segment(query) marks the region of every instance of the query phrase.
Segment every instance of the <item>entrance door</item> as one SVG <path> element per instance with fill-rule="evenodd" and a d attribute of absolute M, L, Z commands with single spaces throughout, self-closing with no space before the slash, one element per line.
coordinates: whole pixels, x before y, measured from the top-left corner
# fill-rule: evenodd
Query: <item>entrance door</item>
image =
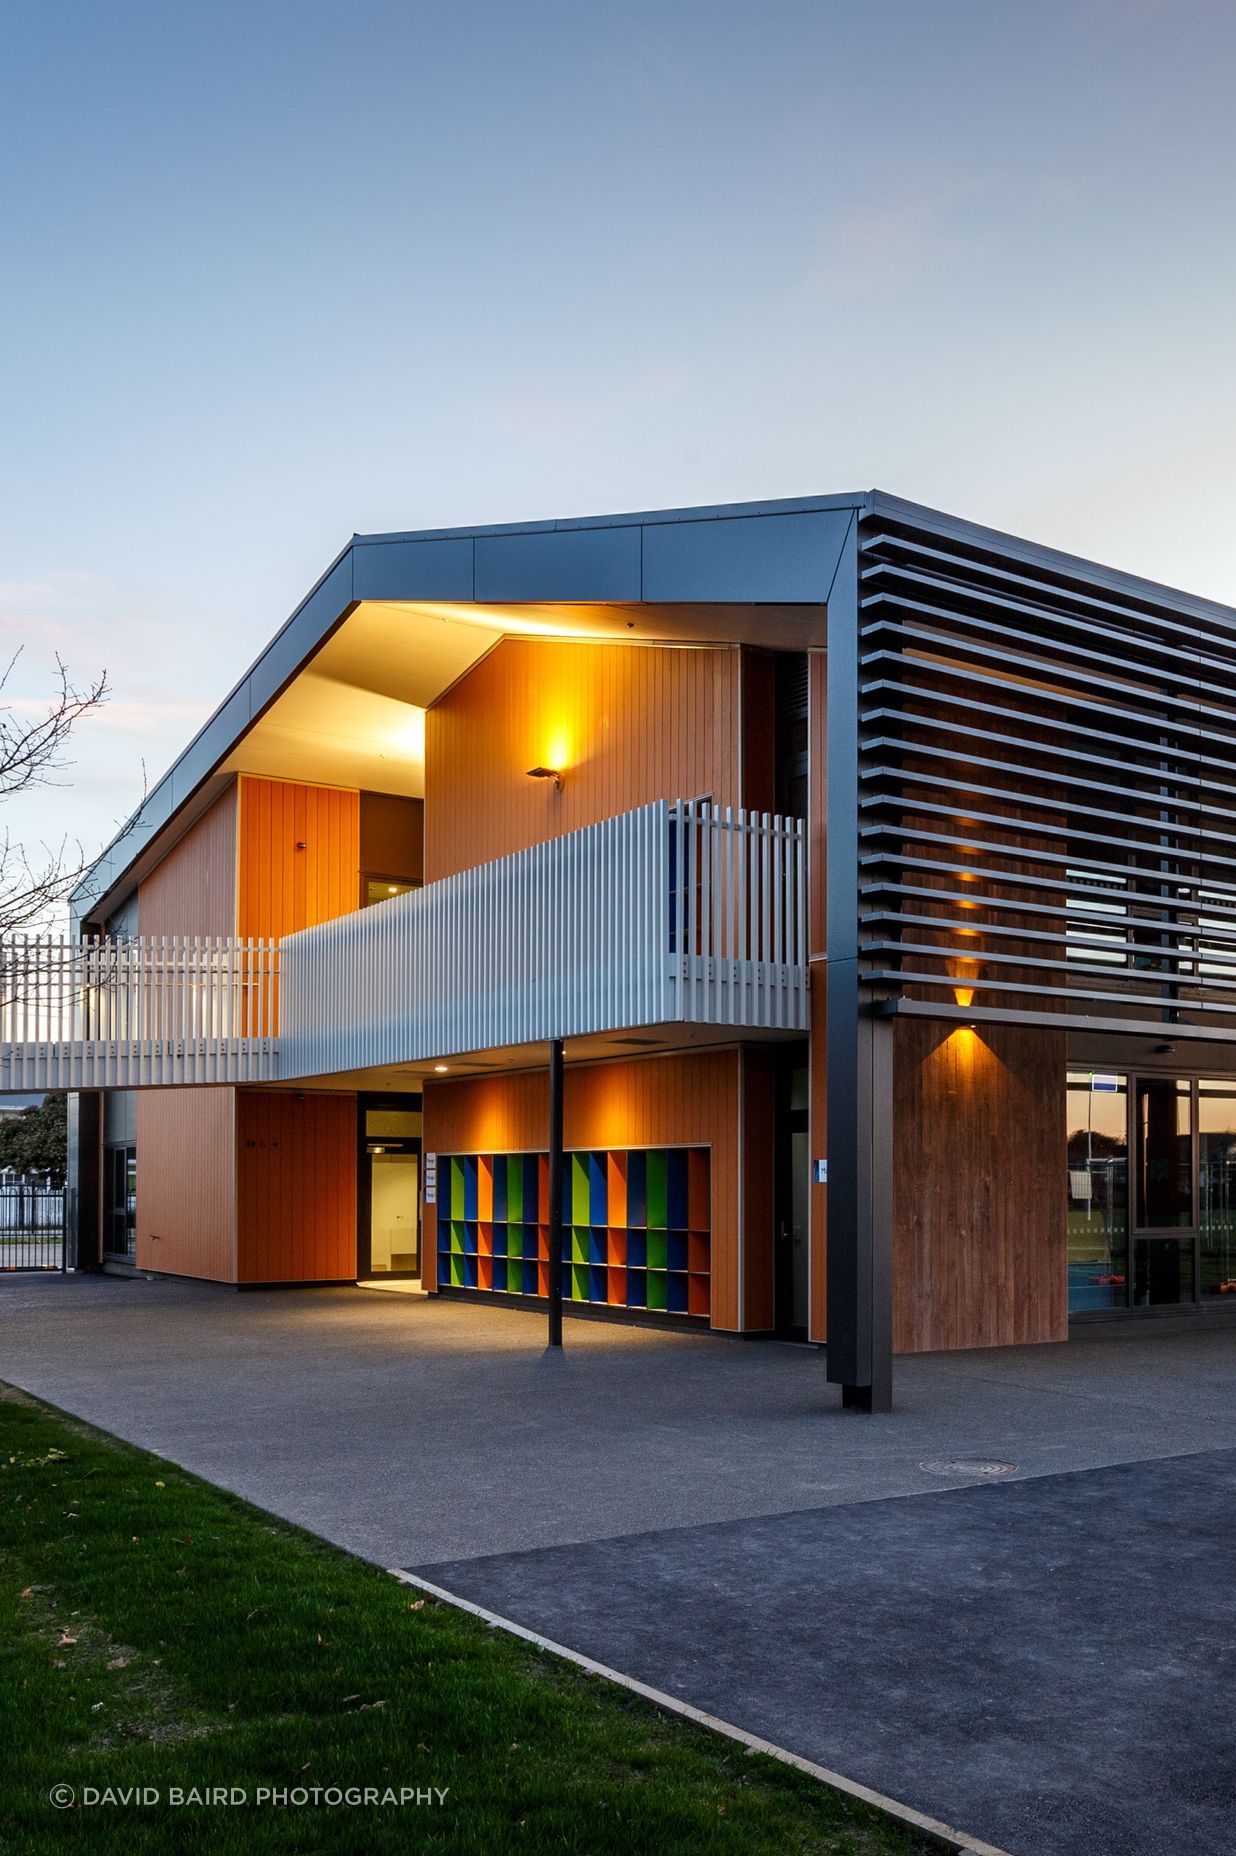
<path fill-rule="evenodd" d="M 809 1261 L 808 1217 L 810 1168 L 808 1107 L 809 1101 L 808 1046 L 804 1043 L 783 1050 L 779 1055 L 776 1084 L 775 1185 L 775 1324 L 777 1332 L 791 1338 L 805 1339 L 808 1331 Z"/>
<path fill-rule="evenodd" d="M 359 1102 L 358 1237 L 357 1251 L 358 1275 L 362 1278 L 391 1277 L 414 1278 L 420 1276 L 420 1170 L 422 1117 L 419 1097 L 361 1098 Z"/>

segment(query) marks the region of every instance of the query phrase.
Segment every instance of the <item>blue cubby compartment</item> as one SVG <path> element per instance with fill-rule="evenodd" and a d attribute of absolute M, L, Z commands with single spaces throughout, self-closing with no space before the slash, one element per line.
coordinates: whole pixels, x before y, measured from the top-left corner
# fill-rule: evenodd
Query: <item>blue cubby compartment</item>
<path fill-rule="evenodd" d="M 592 1266 L 589 1271 L 589 1300 L 596 1303 L 608 1303 L 608 1268 Z"/>
<path fill-rule="evenodd" d="M 589 1155 L 589 1174 L 590 1222 L 597 1226 L 606 1225 L 608 1217 L 608 1201 L 607 1154 L 603 1152 L 594 1152 Z"/>
<path fill-rule="evenodd" d="M 685 1274 L 676 1274 L 671 1271 L 667 1278 L 667 1311 L 673 1313 L 686 1313 L 688 1309 L 688 1280 Z"/>
<path fill-rule="evenodd" d="M 646 1274 L 643 1269 L 633 1269 L 628 1266 L 626 1274 L 627 1306 L 633 1308 L 643 1308 L 647 1306 Z"/>
<path fill-rule="evenodd" d="M 492 1217 L 495 1224 L 506 1221 L 507 1215 L 507 1155 L 494 1155 L 492 1163 L 493 1193 Z M 495 1255 L 497 1250 L 495 1243 Z"/>
<path fill-rule="evenodd" d="M 463 1215 L 466 1220 L 476 1221 L 478 1214 L 478 1157 L 473 1155 L 464 1157 L 463 1166 L 464 1206 Z"/>
<path fill-rule="evenodd" d="M 507 1292 L 507 1264 L 504 1258 L 495 1256 L 492 1268 L 492 1287 L 495 1292 Z"/>
<path fill-rule="evenodd" d="M 603 1265 L 607 1263 L 608 1255 L 608 1233 L 605 1227 L 598 1228 L 594 1226 L 590 1229 L 589 1250 L 589 1262 L 594 1265 Z"/>
<path fill-rule="evenodd" d="M 643 1230 L 629 1229 L 627 1243 L 627 1269 L 643 1270 L 647 1263 L 647 1236 Z"/>
<path fill-rule="evenodd" d="M 478 1260 L 475 1254 L 467 1254 L 462 1258 L 464 1287 L 476 1288 L 478 1284 Z"/>
<path fill-rule="evenodd" d="M 688 1157 L 686 1149 L 670 1149 L 666 1155 L 667 1169 L 667 1226 L 672 1227 L 685 1227 L 689 1224 L 688 1207 Z"/>
<path fill-rule="evenodd" d="M 667 1266 L 670 1271 L 686 1271 L 688 1267 L 688 1251 L 687 1232 L 680 1230 L 670 1230 L 667 1234 Z"/>
<path fill-rule="evenodd" d="M 522 1246 L 524 1259 L 532 1263 L 533 1287 L 531 1292 L 535 1293 L 535 1266 L 538 1255 L 537 1228 L 536 1224 L 527 1224 L 522 1227 Z"/>
<path fill-rule="evenodd" d="M 438 1264 L 438 1280 L 439 1286 L 449 1286 L 451 1279 L 450 1253 L 444 1250 L 439 1253 Z"/>
<path fill-rule="evenodd" d="M 647 1221 L 646 1153 L 636 1149 L 628 1154 L 627 1196 L 627 1224 L 630 1229 L 645 1228 Z"/>
<path fill-rule="evenodd" d="M 507 1227 L 505 1223 L 496 1223 L 492 1226 L 492 1254 L 495 1259 L 504 1259 L 507 1255 Z"/>

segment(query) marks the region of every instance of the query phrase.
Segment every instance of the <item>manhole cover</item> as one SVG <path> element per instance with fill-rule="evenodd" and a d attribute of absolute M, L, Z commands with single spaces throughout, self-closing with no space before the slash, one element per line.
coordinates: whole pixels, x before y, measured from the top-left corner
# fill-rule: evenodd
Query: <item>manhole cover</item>
<path fill-rule="evenodd" d="M 959 1478 L 995 1478 L 1010 1475 L 1016 1472 L 1018 1466 L 1014 1463 L 992 1460 L 932 1459 L 920 1463 L 919 1467 L 923 1471 L 937 1476 Z"/>

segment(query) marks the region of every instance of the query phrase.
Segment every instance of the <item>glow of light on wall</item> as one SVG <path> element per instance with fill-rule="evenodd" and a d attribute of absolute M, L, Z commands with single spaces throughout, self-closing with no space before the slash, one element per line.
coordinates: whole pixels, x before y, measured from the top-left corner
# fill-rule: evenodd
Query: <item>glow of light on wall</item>
<path fill-rule="evenodd" d="M 425 712 L 423 708 L 410 705 L 401 705 L 403 713 L 387 734 L 384 753 L 407 759 L 418 763 L 423 762 L 425 747 Z"/>
<path fill-rule="evenodd" d="M 954 997 L 958 1006 L 964 1009 L 971 1006 L 974 996 L 974 989 L 969 987 L 954 987 Z"/>
<path fill-rule="evenodd" d="M 571 739 L 569 731 L 564 724 L 552 729 L 547 739 L 542 763 L 548 768 L 559 773 L 565 772 L 571 763 Z"/>

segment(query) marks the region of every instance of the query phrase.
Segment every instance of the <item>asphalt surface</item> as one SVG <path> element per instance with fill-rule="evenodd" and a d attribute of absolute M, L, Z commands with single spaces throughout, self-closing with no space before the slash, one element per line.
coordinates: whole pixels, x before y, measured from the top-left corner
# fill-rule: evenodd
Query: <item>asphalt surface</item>
<path fill-rule="evenodd" d="M 814 1349 L 567 1321 L 564 1357 L 546 1356 L 541 1316 L 353 1289 L 249 1294 L 169 1281 L 0 1277 L 0 1377 L 155 1451 L 373 1561 L 402 1567 L 1022 1856 L 1235 1856 L 1231 1670 L 1236 1510 L 1236 1324 L 1195 1319 L 1093 1329 L 1066 1345 L 900 1361 L 894 1414 L 872 1418 L 843 1412 Z M 925 1468 L 946 1459 L 1016 1465 L 999 1483 Z"/>

